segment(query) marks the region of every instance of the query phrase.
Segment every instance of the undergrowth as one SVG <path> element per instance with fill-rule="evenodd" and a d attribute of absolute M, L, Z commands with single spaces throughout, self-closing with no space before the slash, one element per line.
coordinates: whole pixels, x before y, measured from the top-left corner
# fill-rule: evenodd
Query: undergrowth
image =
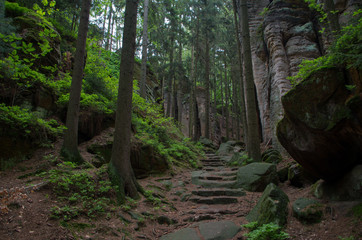
<path fill-rule="evenodd" d="M 114 203 L 112 199 L 114 195 L 113 189 L 107 175 L 107 170 L 106 166 L 96 170 L 92 168 L 83 168 L 71 162 L 58 163 L 57 167 L 45 173 L 39 174 L 49 182 L 50 186 L 59 203 L 51 208 L 51 218 L 67 221 L 82 216 L 90 218 L 94 218 L 110 210 L 110 206 Z"/>
<path fill-rule="evenodd" d="M 250 232 L 243 235 L 249 240 L 278 240 L 289 239 L 289 235 L 283 231 L 282 232 L 282 228 L 278 225 L 274 223 L 263 224 L 263 225 L 258 227 L 258 223 L 256 222 L 252 222 L 244 225 L 242 226 L 247 228 L 251 231 Z"/>

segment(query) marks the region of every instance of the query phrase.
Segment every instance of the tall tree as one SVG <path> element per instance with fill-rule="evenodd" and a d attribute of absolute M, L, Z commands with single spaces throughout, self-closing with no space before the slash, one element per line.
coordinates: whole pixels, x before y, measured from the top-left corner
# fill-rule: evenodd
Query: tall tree
<path fill-rule="evenodd" d="M 206 138 L 210 138 L 210 64 L 209 43 L 208 34 L 206 31 L 205 42 L 205 90 L 206 94 L 205 109 L 205 136 Z"/>
<path fill-rule="evenodd" d="M 149 4 L 149 0 L 145 0 L 144 2 L 144 6 L 143 27 L 142 47 L 142 59 L 141 72 L 142 72 L 140 84 L 140 96 L 146 99 L 146 90 L 147 62 L 147 55 L 148 35 L 148 14 Z"/>
<path fill-rule="evenodd" d="M 242 33 L 243 39 L 242 43 L 244 59 L 245 86 L 246 98 L 247 123 L 248 131 L 248 140 L 249 150 L 248 155 L 255 161 L 261 161 L 260 144 L 260 140 L 258 118 L 257 112 L 254 81 L 253 72 L 251 53 L 250 40 L 250 35 L 248 17 L 248 13 L 247 0 L 241 0 L 240 4 L 241 13 Z"/>
<path fill-rule="evenodd" d="M 74 68 L 70 92 L 69 101 L 67 112 L 66 125 L 67 129 L 65 133 L 64 140 L 62 148 L 62 155 L 70 161 L 77 162 L 82 162 L 83 160 L 79 152 L 78 147 L 78 130 L 79 114 L 80 98 L 82 86 L 82 82 L 84 66 L 85 57 L 86 43 L 89 21 L 89 16 L 91 4 L 91 0 L 83 0 L 82 3 L 81 15 L 78 33 L 78 37 L 76 46 L 76 50 Z"/>
<path fill-rule="evenodd" d="M 137 14 L 138 0 L 127 0 L 126 3 L 124 30 L 121 55 L 119 85 L 117 103 L 114 139 L 112 150 L 111 160 L 109 166 L 109 172 L 113 183 L 119 186 L 118 199 L 123 201 L 126 194 L 134 199 L 139 197 L 138 191 L 141 191 L 141 187 L 137 182 L 132 168 L 130 159 L 131 139 L 131 127 L 132 105 L 133 77 L 135 50 L 136 27 L 137 21 Z"/>

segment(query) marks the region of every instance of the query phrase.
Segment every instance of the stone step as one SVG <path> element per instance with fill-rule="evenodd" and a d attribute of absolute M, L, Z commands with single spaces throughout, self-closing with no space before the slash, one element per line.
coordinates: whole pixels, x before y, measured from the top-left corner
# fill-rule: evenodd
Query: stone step
<path fill-rule="evenodd" d="M 207 220 L 211 220 L 216 219 L 216 216 L 214 216 L 210 214 L 202 214 L 204 215 L 200 215 L 190 216 L 182 220 L 185 222 L 198 222 Z"/>
<path fill-rule="evenodd" d="M 236 177 L 238 171 L 219 171 L 217 172 L 213 172 L 214 175 L 225 176 L 234 176 Z"/>
<path fill-rule="evenodd" d="M 238 201 L 239 200 L 235 197 L 228 197 L 224 196 L 220 197 L 221 196 L 213 197 L 207 197 L 193 196 L 188 200 L 198 204 L 228 204 L 237 203 Z"/>
<path fill-rule="evenodd" d="M 226 176 L 218 175 L 204 174 L 200 176 L 199 179 L 208 180 L 212 180 L 225 181 L 229 181 L 236 180 L 236 175 L 232 176 Z"/>
<path fill-rule="evenodd" d="M 224 164 L 224 161 L 220 160 L 221 159 L 216 160 L 212 160 L 204 159 L 206 160 L 201 160 L 202 163 L 220 163 Z"/>
<path fill-rule="evenodd" d="M 200 180 L 200 179 L 195 183 L 193 184 L 198 185 L 205 187 L 203 188 L 234 188 L 235 182 L 236 181 L 224 181 L 206 180 Z"/>
<path fill-rule="evenodd" d="M 221 167 L 225 165 L 222 163 L 203 163 L 203 166 L 206 167 Z"/>
<path fill-rule="evenodd" d="M 196 190 L 192 191 L 192 194 L 204 197 L 219 196 L 245 196 L 246 194 L 244 190 L 242 189 L 203 189 L 199 190 Z"/>

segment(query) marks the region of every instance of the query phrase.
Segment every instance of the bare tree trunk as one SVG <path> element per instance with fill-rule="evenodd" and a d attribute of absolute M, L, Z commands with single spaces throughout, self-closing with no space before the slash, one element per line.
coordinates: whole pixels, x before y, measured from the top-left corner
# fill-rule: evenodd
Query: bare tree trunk
<path fill-rule="evenodd" d="M 190 89 L 189 106 L 189 124 L 188 122 L 189 130 L 189 138 L 192 139 L 193 133 L 193 114 L 194 96 L 193 82 L 194 74 L 194 47 L 192 44 L 191 53 L 191 68 L 190 77 L 191 75 L 190 84 Z"/>
<path fill-rule="evenodd" d="M 108 5 L 106 5 L 105 8 L 104 16 L 103 21 L 103 27 L 102 25 L 103 33 L 103 40 L 102 38 L 103 42 L 106 34 L 105 26 L 107 18 L 107 15 Z"/>
<path fill-rule="evenodd" d="M 127 0 L 126 3 L 125 18 L 123 40 L 121 56 L 119 84 L 116 115 L 114 139 L 112 150 L 111 160 L 109 166 L 109 171 L 112 182 L 118 186 L 117 196 L 120 201 L 124 201 L 125 194 L 133 198 L 139 198 L 138 191 L 142 191 L 136 180 L 131 164 L 130 158 L 131 140 L 131 127 L 132 105 L 133 77 L 135 46 L 137 15 L 138 0 Z"/>
<path fill-rule="evenodd" d="M 182 115 L 183 111 L 182 100 L 182 95 L 184 83 L 184 75 L 182 65 L 183 67 L 182 60 L 182 45 L 181 40 L 180 38 L 179 51 L 179 57 L 178 61 L 179 67 L 179 75 L 178 73 L 179 78 L 179 82 L 177 92 L 177 119 L 179 123 L 180 128 L 181 130 L 182 122 Z"/>
<path fill-rule="evenodd" d="M 230 139 L 229 130 L 230 130 L 229 123 L 229 82 L 227 74 L 227 70 L 226 55 L 225 56 L 224 65 L 225 83 L 225 102 L 226 106 L 225 108 L 226 126 L 226 139 L 228 140 Z"/>
<path fill-rule="evenodd" d="M 75 60 L 71 86 L 67 113 L 66 124 L 67 129 L 64 136 L 64 140 L 62 148 L 62 154 L 67 160 L 78 163 L 83 162 L 83 160 L 78 150 L 78 132 L 79 112 L 80 98 L 81 92 L 85 57 L 86 47 L 86 43 L 89 21 L 89 17 L 91 2 L 91 0 L 83 0 L 82 4 L 81 15 L 76 48 Z"/>
<path fill-rule="evenodd" d="M 115 18 L 114 15 L 112 19 L 111 30 L 110 41 L 109 46 L 109 50 L 112 51 L 113 40 L 113 36 L 114 26 Z"/>
<path fill-rule="evenodd" d="M 146 94 L 146 76 L 147 68 L 147 56 L 148 36 L 148 16 L 149 0 L 144 0 L 144 8 L 143 25 L 143 29 L 142 48 L 142 61 L 141 70 L 142 74 L 140 84 L 140 96 L 146 99 L 147 95 Z"/>
<path fill-rule="evenodd" d="M 209 139 L 210 137 L 210 63 L 209 44 L 208 33 L 206 33 L 205 44 L 205 90 L 206 94 L 205 111 L 205 137 Z"/>
<path fill-rule="evenodd" d="M 108 20 L 108 28 L 106 44 L 106 50 L 109 50 L 109 44 L 110 36 L 112 33 L 111 34 L 111 29 L 112 13 L 113 9 L 112 4 L 112 2 L 110 2 L 110 6 Z"/>
<path fill-rule="evenodd" d="M 243 48 L 244 60 L 245 80 L 246 100 L 247 112 L 248 134 L 249 156 L 255 161 L 261 161 L 260 144 L 259 124 L 257 112 L 254 81 L 253 72 L 251 53 L 250 40 L 250 34 L 249 30 L 247 0 L 241 0 L 241 13 L 242 17 L 241 22 L 242 22 Z"/>
<path fill-rule="evenodd" d="M 224 100 L 224 96 L 223 81 L 224 81 L 223 78 L 223 74 L 221 71 L 220 76 L 221 77 L 220 80 L 221 80 L 220 83 L 220 88 L 221 92 L 220 90 L 221 96 L 221 104 L 222 114 L 220 124 L 220 130 L 224 129 L 224 121 L 225 117 Z"/>

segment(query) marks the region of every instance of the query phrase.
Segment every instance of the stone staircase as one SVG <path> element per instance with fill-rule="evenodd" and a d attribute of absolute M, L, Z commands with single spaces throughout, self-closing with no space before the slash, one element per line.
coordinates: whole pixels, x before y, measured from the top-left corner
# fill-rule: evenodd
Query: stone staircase
<path fill-rule="evenodd" d="M 200 187 L 196 190 L 192 191 L 192 197 L 188 200 L 198 204 L 206 204 L 210 205 L 215 204 L 229 204 L 238 203 L 238 197 L 245 196 L 245 191 L 242 189 L 236 189 L 234 188 L 236 177 L 237 172 L 237 168 L 229 168 L 225 166 L 225 162 L 218 156 L 214 154 L 210 153 L 206 155 L 206 159 L 202 160 L 203 168 L 200 170 L 192 173 L 192 183 Z"/>
<path fill-rule="evenodd" d="M 217 155 L 210 153 L 206 155 L 206 159 L 202 160 L 203 167 L 199 170 L 191 173 L 191 181 L 194 186 L 187 201 L 194 204 L 185 214 L 184 222 L 189 222 L 194 223 L 187 227 L 161 237 L 160 240 L 182 240 L 186 239 L 193 240 L 215 240 L 242 239 L 241 235 L 236 236 L 241 230 L 240 225 L 234 223 L 235 217 L 241 217 L 240 207 L 243 206 L 242 199 L 247 193 L 242 189 L 238 189 L 234 187 L 238 168 L 231 168 L 226 166 L 224 161 Z"/>

